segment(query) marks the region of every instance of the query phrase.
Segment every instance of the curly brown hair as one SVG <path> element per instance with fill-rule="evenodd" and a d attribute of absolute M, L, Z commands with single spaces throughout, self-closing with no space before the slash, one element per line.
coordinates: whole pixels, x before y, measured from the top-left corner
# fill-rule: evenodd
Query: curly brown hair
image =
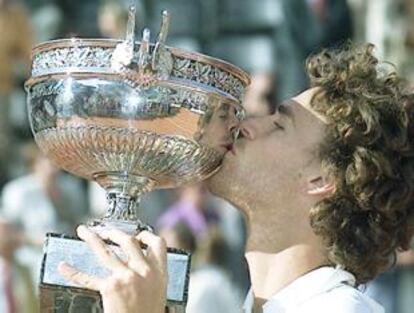
<path fill-rule="evenodd" d="M 397 75 L 394 67 L 387 63 L 380 63 L 373 54 L 374 46 L 369 44 L 356 46 L 348 44 L 339 50 L 325 50 L 307 60 L 307 69 L 312 87 L 320 87 L 310 103 L 313 109 L 325 116 L 328 122 L 326 136 L 320 148 L 320 157 L 323 167 L 334 180 L 336 188 L 334 194 L 319 202 L 310 212 L 311 225 L 315 233 L 322 237 L 327 248 L 329 258 L 332 263 L 341 265 L 355 275 L 358 283 L 364 283 L 372 279 L 379 273 L 389 268 L 395 261 L 396 250 L 408 250 L 413 231 L 414 209 L 414 125 L 413 94 L 409 92 L 404 81 Z"/>

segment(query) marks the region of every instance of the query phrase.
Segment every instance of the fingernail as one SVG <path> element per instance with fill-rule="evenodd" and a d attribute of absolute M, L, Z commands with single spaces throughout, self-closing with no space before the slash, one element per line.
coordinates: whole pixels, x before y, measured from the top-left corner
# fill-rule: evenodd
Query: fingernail
<path fill-rule="evenodd" d="M 83 225 L 79 225 L 81 226 L 78 226 L 77 230 L 77 234 L 81 237 L 88 234 L 90 231 Z"/>

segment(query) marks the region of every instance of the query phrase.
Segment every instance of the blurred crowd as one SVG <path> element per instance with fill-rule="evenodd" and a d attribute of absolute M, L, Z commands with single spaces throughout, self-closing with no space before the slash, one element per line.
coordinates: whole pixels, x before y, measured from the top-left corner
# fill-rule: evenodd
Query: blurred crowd
<path fill-rule="evenodd" d="M 99 37 L 122 38 L 125 34 L 128 0 L 0 0 L 0 243 L 0 312 L 37 312 L 37 288 L 44 235 L 48 232 L 73 234 L 75 227 L 92 217 L 104 214 L 106 205 L 104 191 L 94 183 L 84 181 L 60 170 L 40 153 L 33 141 L 26 112 L 24 82 L 29 76 L 31 48 L 38 43 L 52 39 L 70 37 Z M 247 70 L 252 76 L 252 83 L 245 96 L 244 105 L 249 115 L 262 115 L 272 113 L 276 104 L 307 88 L 308 82 L 304 71 L 305 57 L 323 47 L 337 47 L 349 40 L 375 43 L 380 57 L 390 61 L 414 85 L 414 0 L 167 0 L 137 0 L 137 30 L 148 24 L 154 32 L 158 31 L 161 9 L 167 8 L 172 14 L 172 24 L 168 41 L 170 45 L 198 51 L 230 61 Z M 169 246 L 185 249 L 194 253 L 187 313 L 222 313 L 241 312 L 244 298 L 249 285 L 249 277 L 243 255 L 246 232 L 242 218 L 234 207 L 210 194 L 204 185 L 200 184 L 176 190 L 159 190 L 145 196 L 140 205 L 139 214 L 142 219 L 153 225 L 158 233 L 165 238 Z M 408 313 L 414 310 L 414 252 L 407 252 L 398 256 L 394 268 L 363 288 L 385 307 L 387 312 Z"/>

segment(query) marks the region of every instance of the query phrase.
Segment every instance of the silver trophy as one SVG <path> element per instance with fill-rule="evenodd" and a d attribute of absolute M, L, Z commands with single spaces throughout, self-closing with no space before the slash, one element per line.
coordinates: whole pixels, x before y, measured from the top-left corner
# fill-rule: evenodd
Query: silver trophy
<path fill-rule="evenodd" d="M 156 43 L 150 43 L 150 30 L 144 29 L 140 43 L 135 41 L 135 8 L 131 6 L 125 41 L 109 39 L 66 39 L 47 42 L 34 48 L 31 78 L 26 82 L 29 116 L 34 137 L 41 150 L 59 166 L 70 173 L 95 181 L 106 190 L 108 203 L 107 214 L 100 219 L 91 221 L 89 227 L 97 232 L 109 228 L 117 228 L 133 235 L 150 227 L 136 217 L 136 207 L 142 194 L 157 188 L 170 188 L 192 183 L 205 179 L 219 169 L 223 157 L 232 143 L 237 131 L 234 123 L 243 116 L 241 100 L 245 88 L 249 82 L 248 74 L 229 63 L 200 54 L 165 46 L 170 17 L 163 11 L 161 29 Z M 57 272 L 57 264 L 65 261 L 90 274 L 105 276 L 108 272 L 98 265 L 93 255 L 82 241 L 64 235 L 48 234 L 46 242 L 41 275 L 41 302 L 42 312 L 101 312 L 99 295 L 65 281 Z M 190 254 L 169 248 L 168 259 L 169 281 L 167 295 L 168 305 L 177 307 L 183 312 L 187 299 L 188 275 L 190 264 Z"/>

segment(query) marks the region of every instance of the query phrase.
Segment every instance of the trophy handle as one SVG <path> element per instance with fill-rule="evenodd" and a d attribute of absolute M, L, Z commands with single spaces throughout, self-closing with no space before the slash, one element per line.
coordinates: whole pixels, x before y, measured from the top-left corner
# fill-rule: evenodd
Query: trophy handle
<path fill-rule="evenodd" d="M 144 28 L 142 35 L 142 38 L 139 51 L 138 54 L 138 60 L 137 65 L 138 63 L 138 69 L 139 73 L 144 73 L 145 70 L 149 64 L 150 56 L 150 31 L 148 28 Z"/>
<path fill-rule="evenodd" d="M 162 13 L 162 19 L 160 31 L 158 37 L 158 39 L 153 52 L 152 63 L 152 68 L 155 72 L 158 68 L 158 66 L 160 55 L 160 54 L 164 48 L 169 29 L 170 21 L 171 18 L 169 12 L 165 10 Z"/>
<path fill-rule="evenodd" d="M 128 17 L 126 33 L 126 39 L 125 39 L 128 44 L 132 49 L 133 50 L 134 49 L 135 39 L 135 34 L 136 14 L 136 9 L 135 5 L 130 5 L 128 13 Z"/>

